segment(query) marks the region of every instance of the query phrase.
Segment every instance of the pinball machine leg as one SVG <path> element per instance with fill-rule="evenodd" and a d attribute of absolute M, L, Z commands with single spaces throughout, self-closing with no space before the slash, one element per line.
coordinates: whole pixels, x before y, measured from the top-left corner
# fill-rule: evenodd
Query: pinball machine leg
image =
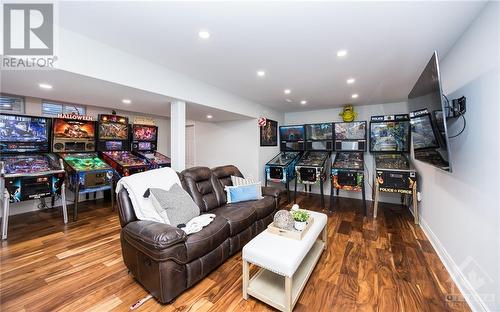
<path fill-rule="evenodd" d="M 297 187 L 297 177 L 295 177 L 294 192 L 294 204 L 296 203 L 296 199 Z"/>
<path fill-rule="evenodd" d="M 368 210 L 366 202 L 365 185 L 364 177 L 363 176 L 362 183 L 362 197 L 364 208 L 364 215 L 367 216 L 368 216 Z"/>
<path fill-rule="evenodd" d="M 285 185 L 286 192 L 286 196 L 288 201 L 287 204 L 290 203 L 290 181 L 286 180 Z"/>
<path fill-rule="evenodd" d="M 325 209 L 324 200 L 324 188 L 323 190 L 324 184 L 322 178 L 320 181 L 320 194 L 321 196 L 320 201 L 321 205 L 321 209 Z"/>
<path fill-rule="evenodd" d="M 415 224 L 419 225 L 419 216 L 418 205 L 417 192 L 417 188 L 416 181 L 413 186 L 412 194 L 412 198 L 414 219 Z"/>
<path fill-rule="evenodd" d="M 115 201 L 114 184 L 112 180 L 111 182 L 111 187 L 110 191 L 111 195 L 111 206 L 113 213 L 115 210 L 115 206 L 114 201 Z"/>
<path fill-rule="evenodd" d="M 378 209 L 379 193 L 379 186 L 378 181 L 375 181 L 375 191 L 374 208 L 373 217 L 376 218 L 377 218 Z"/>
<path fill-rule="evenodd" d="M 68 217 L 66 199 L 66 190 L 65 183 L 62 183 L 61 188 L 61 196 L 62 206 L 63 218 L 64 224 L 67 224 L 68 222 Z"/>
<path fill-rule="evenodd" d="M 79 183 L 76 183 L 75 188 L 74 198 L 73 213 L 73 221 L 77 221 L 78 210 L 79 196 Z"/>
<path fill-rule="evenodd" d="M 330 186 L 331 186 L 330 189 L 330 198 L 329 211 L 332 212 L 333 212 L 333 204 L 334 194 L 333 181 L 331 181 Z"/>
<path fill-rule="evenodd" d="M 10 206 L 9 198 L 10 196 L 7 190 L 5 188 L 2 195 L 3 196 L 2 201 L 3 210 L 2 221 L 2 240 L 6 240 L 7 239 L 8 227 L 8 222 Z"/>

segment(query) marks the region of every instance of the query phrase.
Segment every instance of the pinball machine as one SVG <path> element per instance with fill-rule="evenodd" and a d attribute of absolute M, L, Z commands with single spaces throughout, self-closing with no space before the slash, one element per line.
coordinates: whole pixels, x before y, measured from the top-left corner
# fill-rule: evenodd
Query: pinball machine
<path fill-rule="evenodd" d="M 333 199 L 334 193 L 334 189 L 337 196 L 339 195 L 339 190 L 361 192 L 366 216 L 367 210 L 365 188 L 364 159 L 364 152 L 366 151 L 367 129 L 367 121 L 355 121 L 353 122 L 338 122 L 334 123 L 334 136 L 335 152 L 331 170 L 330 210 L 334 211 L 334 203 Z"/>
<path fill-rule="evenodd" d="M 64 224 L 67 223 L 67 216 L 65 186 L 65 174 L 63 161 L 54 154 L 50 153 L 50 130 L 51 122 L 50 118 L 21 115 L 0 114 L 0 189 L 3 212 L 2 225 L 2 239 L 7 239 L 10 203 L 18 202 L 35 199 L 39 199 L 45 208 L 45 198 L 61 195 Z"/>
<path fill-rule="evenodd" d="M 65 168 L 67 175 L 68 188 L 74 192 L 73 219 L 76 222 L 78 211 L 79 195 L 93 193 L 109 190 L 113 193 L 113 180 L 114 170 L 109 165 L 99 158 L 95 150 L 95 130 L 96 124 L 90 116 L 86 116 L 65 114 L 53 119 L 52 133 L 53 137 L 52 144 L 52 148 L 53 152 L 58 152 L 60 157 L 64 160 Z M 114 208 L 114 196 L 111 196 L 112 208 Z"/>
<path fill-rule="evenodd" d="M 324 209 L 324 182 L 328 176 L 330 154 L 333 149 L 333 123 L 320 123 L 318 124 L 309 124 L 305 125 L 305 130 L 306 138 L 305 143 L 306 151 L 296 164 L 295 168 L 296 180 L 295 178 L 294 199 L 294 203 L 296 199 L 297 184 L 304 184 L 305 190 L 309 185 L 309 191 L 311 191 L 312 185 L 319 185 L 321 197 L 321 205 Z"/>
<path fill-rule="evenodd" d="M 131 128 L 131 132 L 132 150 L 136 155 L 146 160 L 150 164 L 150 168 L 154 169 L 171 166 L 171 159 L 168 157 L 158 152 L 157 151 L 158 132 L 158 128 L 156 125 L 136 124 L 134 123 Z"/>
<path fill-rule="evenodd" d="M 283 126 L 279 127 L 280 137 L 280 153 L 271 159 L 265 166 L 265 185 L 267 186 L 269 181 L 284 184 L 287 191 L 287 197 L 289 203 L 290 201 L 290 191 L 289 182 L 293 180 L 295 176 L 295 166 L 305 147 L 304 143 L 305 135 L 305 130 L 303 125 L 298 126 Z"/>
<path fill-rule="evenodd" d="M 149 163 L 145 160 L 133 154 L 130 150 L 129 130 L 128 119 L 127 117 L 115 115 L 100 114 L 98 117 L 97 138 L 97 149 L 104 161 L 114 168 L 119 178 L 123 176 L 128 176 L 135 173 L 146 171 L 149 167 Z"/>
<path fill-rule="evenodd" d="M 398 114 L 400 115 L 378 116 L 372 116 L 370 123 L 370 152 L 374 154 L 375 170 L 375 187 L 374 216 L 376 219 L 380 192 L 397 193 L 401 194 L 402 201 L 406 202 L 407 195 L 412 196 L 412 200 L 414 212 L 417 213 L 417 172 L 413 167 L 409 159 L 411 134 L 410 127 L 410 119 L 408 114 Z M 415 219 L 417 223 L 418 218 Z"/>

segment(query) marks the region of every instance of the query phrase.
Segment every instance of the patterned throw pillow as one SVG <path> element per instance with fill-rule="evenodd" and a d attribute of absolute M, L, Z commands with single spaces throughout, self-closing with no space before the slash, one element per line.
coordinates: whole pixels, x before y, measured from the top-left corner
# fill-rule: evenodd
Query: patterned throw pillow
<path fill-rule="evenodd" d="M 237 176 L 231 176 L 232 187 L 233 186 L 237 186 L 253 184 L 258 183 L 251 176 L 245 179 Z"/>
<path fill-rule="evenodd" d="M 200 210 L 186 191 L 177 184 L 173 184 L 169 191 L 157 188 L 150 188 L 149 191 L 153 205 L 166 224 L 169 224 L 177 227 L 180 224 L 185 224 L 192 219 L 200 215 Z"/>

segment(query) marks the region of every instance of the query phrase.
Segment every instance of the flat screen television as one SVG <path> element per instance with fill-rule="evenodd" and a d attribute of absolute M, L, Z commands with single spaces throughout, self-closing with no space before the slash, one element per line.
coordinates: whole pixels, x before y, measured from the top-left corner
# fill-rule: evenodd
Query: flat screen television
<path fill-rule="evenodd" d="M 438 57 L 437 52 L 434 52 L 412 89 L 408 95 L 408 105 L 410 112 L 412 138 L 413 148 L 415 159 L 428 163 L 440 169 L 451 172 L 451 167 L 449 156 L 448 120 L 449 108 L 443 96 L 439 70 Z"/>

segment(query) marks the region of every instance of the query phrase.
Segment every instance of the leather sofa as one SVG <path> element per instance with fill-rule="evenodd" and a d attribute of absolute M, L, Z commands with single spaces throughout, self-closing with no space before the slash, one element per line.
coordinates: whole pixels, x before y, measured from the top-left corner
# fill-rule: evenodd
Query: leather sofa
<path fill-rule="evenodd" d="M 234 166 L 223 166 L 218 168 L 197 167 L 189 168 L 178 174 L 184 189 L 188 192 L 200 209 L 201 213 L 212 213 L 216 215 L 214 221 L 199 232 L 187 236 L 182 230 L 170 225 L 149 221 L 140 221 L 136 217 L 126 189 L 121 190 L 117 195 L 120 223 L 122 228 L 120 238 L 124 263 L 137 281 L 161 303 L 169 303 L 185 290 L 192 286 L 241 249 L 249 241 L 271 223 L 278 206 L 281 193 L 277 188 L 263 187 L 263 198 L 256 201 L 250 201 L 233 204 L 227 204 L 224 186 L 231 185 L 230 175 L 243 177 L 240 171 Z"/>

